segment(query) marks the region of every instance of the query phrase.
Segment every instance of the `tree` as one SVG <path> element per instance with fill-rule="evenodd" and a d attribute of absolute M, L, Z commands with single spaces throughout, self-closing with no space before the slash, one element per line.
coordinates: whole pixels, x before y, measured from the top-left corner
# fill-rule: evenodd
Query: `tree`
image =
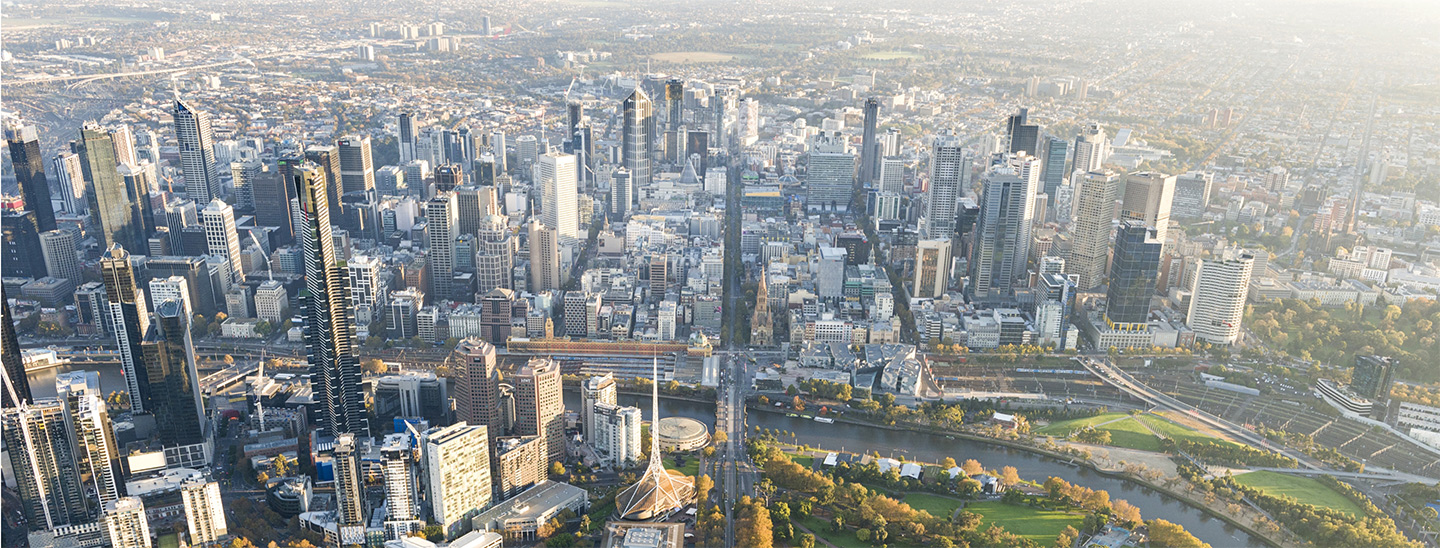
<path fill-rule="evenodd" d="M 700 474 L 695 483 L 695 490 L 697 497 L 697 502 L 701 504 L 708 500 L 709 494 L 715 484 L 708 474 Z"/>
<path fill-rule="evenodd" d="M 557 462 L 553 462 L 549 469 L 549 474 L 553 477 L 563 476 L 566 474 L 566 470 L 564 466 L 561 462 L 555 461 Z"/>
<path fill-rule="evenodd" d="M 815 536 L 810 533 L 803 533 L 798 538 L 798 544 L 799 548 L 815 548 L 816 544 Z"/>
<path fill-rule="evenodd" d="M 773 527 L 768 509 L 747 496 L 742 498 L 737 505 L 737 515 L 735 536 L 737 545 L 755 548 L 773 548 Z"/>
<path fill-rule="evenodd" d="M 1139 509 L 1124 499 L 1116 499 L 1112 505 L 1112 511 L 1118 523 L 1123 527 L 1132 528 L 1141 522 L 1141 513 Z"/>
<path fill-rule="evenodd" d="M 776 502 L 771 506 L 770 511 L 773 531 L 775 537 L 783 540 L 787 540 L 793 538 L 793 526 L 791 522 L 791 513 L 790 506 L 784 502 Z"/>
<path fill-rule="evenodd" d="M 984 473 L 983 467 L 979 461 L 974 459 L 968 459 L 960 466 L 966 475 L 971 477 L 980 475 Z"/>
<path fill-rule="evenodd" d="M 942 461 L 941 467 L 947 470 L 953 468 L 957 467 L 957 463 L 953 457 L 947 457 Z"/>
<path fill-rule="evenodd" d="M 362 368 L 366 373 L 375 374 L 382 374 L 389 370 L 382 360 L 375 358 L 365 360 L 362 364 Z"/>
<path fill-rule="evenodd" d="M 271 468 L 278 478 L 290 475 L 289 473 L 292 469 L 293 463 L 290 461 L 283 455 L 278 455 L 272 460 Z"/>
<path fill-rule="evenodd" d="M 1056 548 L 1072 548 L 1080 533 L 1072 526 L 1067 525 L 1057 537 L 1053 545 Z"/>
<path fill-rule="evenodd" d="M 792 403 L 792 407 L 797 411 L 803 411 L 805 408 L 804 404 L 799 396 L 797 395 L 793 397 Z"/>
<path fill-rule="evenodd" d="M 723 430 L 719 430 L 717 429 L 712 436 L 712 443 L 715 445 L 720 445 L 725 443 L 728 441 L 728 437 L 727 433 Z"/>
<path fill-rule="evenodd" d="M 1006 489 L 1020 483 L 1021 479 L 1016 468 L 1012 466 L 1006 466 L 1001 469 L 1000 482 Z"/>
<path fill-rule="evenodd" d="M 1149 533 L 1150 546 L 1157 548 L 1209 548 L 1210 545 L 1199 540 L 1181 526 L 1163 519 L 1154 519 L 1147 522 Z"/>
<path fill-rule="evenodd" d="M 228 366 L 234 364 L 235 360 L 233 356 L 227 353 L 223 358 L 224 363 Z"/>

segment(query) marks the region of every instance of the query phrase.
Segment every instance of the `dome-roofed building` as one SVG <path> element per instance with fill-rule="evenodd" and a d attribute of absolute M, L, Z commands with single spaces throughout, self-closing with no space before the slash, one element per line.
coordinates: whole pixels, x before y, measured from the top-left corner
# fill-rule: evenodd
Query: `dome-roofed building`
<path fill-rule="evenodd" d="M 650 521 L 664 518 L 679 510 L 694 497 L 694 484 L 692 479 L 679 472 L 666 470 L 663 465 L 658 436 L 652 436 L 649 464 L 641 477 L 633 484 L 620 492 L 616 498 L 616 518 L 629 521 Z M 658 401 L 658 366 L 652 362 L 652 371 L 655 381 L 652 385 L 652 423 L 659 426 Z"/>

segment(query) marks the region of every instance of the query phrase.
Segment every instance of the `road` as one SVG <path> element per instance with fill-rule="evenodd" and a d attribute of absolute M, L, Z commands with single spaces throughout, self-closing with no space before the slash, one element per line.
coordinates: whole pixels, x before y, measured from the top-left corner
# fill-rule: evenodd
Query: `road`
<path fill-rule="evenodd" d="M 725 547 L 735 547 L 734 506 L 740 498 L 750 495 L 759 473 L 749 459 L 745 449 L 744 439 L 747 433 L 745 414 L 745 400 L 750 384 L 751 373 L 746 354 L 741 352 L 725 352 L 721 358 L 726 365 L 722 372 L 721 387 L 718 397 L 716 430 L 726 432 L 727 442 L 720 447 L 713 465 L 716 472 L 726 519 Z"/>

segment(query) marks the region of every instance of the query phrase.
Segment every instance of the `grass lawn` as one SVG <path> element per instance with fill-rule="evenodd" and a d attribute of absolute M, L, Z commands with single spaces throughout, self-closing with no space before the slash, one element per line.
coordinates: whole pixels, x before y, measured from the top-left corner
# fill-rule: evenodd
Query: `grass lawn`
<path fill-rule="evenodd" d="M 587 515 L 590 517 L 592 530 L 599 527 L 603 527 L 606 522 L 616 510 L 615 503 L 611 501 L 604 504 L 598 504 L 591 508 Z"/>
<path fill-rule="evenodd" d="M 1112 440 L 1110 446 L 1148 451 L 1160 451 L 1160 440 L 1133 417 L 1122 420 L 1098 428 L 1110 432 Z"/>
<path fill-rule="evenodd" d="M 1361 508 L 1342 494 L 1333 490 L 1314 479 L 1266 471 L 1256 471 L 1237 475 L 1233 477 L 1237 483 L 1259 489 L 1267 494 L 1291 496 L 1303 503 L 1337 510 L 1359 516 L 1364 512 Z"/>
<path fill-rule="evenodd" d="M 663 464 L 667 470 L 677 470 L 688 476 L 693 477 L 698 476 L 699 466 L 699 457 L 689 456 L 685 457 L 683 466 L 677 466 L 674 455 L 663 459 Z"/>
<path fill-rule="evenodd" d="M 1231 442 L 1218 438 L 1171 421 L 1161 416 L 1149 414 L 1137 415 L 1137 418 L 1146 424 L 1152 429 L 1172 439 L 1196 442 L 1211 442 L 1226 445 L 1235 445 Z"/>
<path fill-rule="evenodd" d="M 808 455 L 801 456 L 792 454 L 791 457 L 793 462 L 807 469 L 812 469 L 815 457 Z"/>
<path fill-rule="evenodd" d="M 1126 415 L 1122 413 L 1104 413 L 1096 416 L 1055 422 L 1037 430 L 1037 434 L 1061 437 L 1067 436 L 1071 433 L 1082 428 L 1125 417 Z"/>
<path fill-rule="evenodd" d="M 848 529 L 837 532 L 830 529 L 830 523 L 812 516 L 809 516 L 797 522 L 809 529 L 817 538 L 817 546 L 824 546 L 819 540 L 822 539 L 841 548 L 872 548 L 869 544 L 859 541 L 856 537 L 853 529 Z M 802 533 L 797 527 L 796 536 Z"/>
<path fill-rule="evenodd" d="M 1083 514 L 1041 509 L 1025 506 L 1008 504 L 996 501 L 982 501 L 968 504 L 965 510 L 982 515 L 982 521 L 979 529 L 983 531 L 993 523 L 1002 526 L 1007 531 L 1032 540 L 1043 545 L 1049 545 L 1067 525 L 1079 529 L 1083 520 Z"/>
<path fill-rule="evenodd" d="M 954 514 L 954 510 L 962 503 L 956 500 L 926 493 L 908 493 L 902 501 L 917 510 L 925 510 L 935 517 L 943 519 L 947 519 Z"/>

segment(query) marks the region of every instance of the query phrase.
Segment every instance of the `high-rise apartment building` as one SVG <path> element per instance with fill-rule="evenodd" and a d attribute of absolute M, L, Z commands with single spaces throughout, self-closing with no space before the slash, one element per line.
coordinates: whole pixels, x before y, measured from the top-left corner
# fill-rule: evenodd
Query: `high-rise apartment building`
<path fill-rule="evenodd" d="M 552 152 L 541 155 L 539 159 L 539 184 L 541 188 L 541 219 L 546 226 L 554 228 L 559 237 L 580 238 L 577 205 L 577 164 L 576 155 Z"/>
<path fill-rule="evenodd" d="M 467 338 L 460 341 L 454 349 L 455 364 L 452 370 L 456 387 L 456 416 L 459 421 L 473 425 L 481 425 L 489 428 L 489 432 L 502 433 L 506 430 L 500 413 L 499 396 L 500 379 L 496 361 L 497 353 L 494 345 L 478 338 Z"/>
<path fill-rule="evenodd" d="M 149 526 L 144 505 L 139 497 L 125 497 L 104 505 L 102 520 L 109 546 L 113 548 L 151 548 L 152 544 Z"/>
<path fill-rule="evenodd" d="M 552 462 L 562 460 L 564 456 L 564 406 L 562 398 L 559 362 L 545 358 L 534 358 L 512 376 L 516 406 L 516 434 L 523 436 L 538 436 L 543 438 L 547 457 Z"/>
<path fill-rule="evenodd" d="M 1355 365 L 1349 386 L 1356 394 L 1382 404 L 1389 400 L 1394 381 L 1393 377 L 1399 362 L 1393 358 L 1374 355 L 1362 355 L 1355 356 Z"/>
<path fill-rule="evenodd" d="M 483 295 L 496 288 L 512 289 L 512 285 L 515 250 L 515 239 L 509 230 L 506 217 L 498 215 L 491 215 L 483 219 L 477 233 L 476 274 L 477 294 Z"/>
<path fill-rule="evenodd" d="M 307 165 L 298 169 L 293 180 L 300 203 L 301 239 L 304 251 L 306 293 L 301 298 L 301 307 L 305 315 L 305 342 L 313 390 L 320 409 L 318 423 L 323 432 L 334 434 L 348 433 L 363 437 L 370 436 L 361 381 L 361 370 L 353 351 L 354 328 L 351 324 L 348 308 L 347 273 L 337 260 L 329 216 L 328 197 L 322 184 L 325 180 L 318 167 Z"/>
<path fill-rule="evenodd" d="M 361 465 L 361 449 L 355 433 L 341 433 L 336 436 L 333 454 L 336 500 L 336 516 L 340 545 L 347 547 L 366 545 L 365 530 L 369 515 L 366 509 L 366 499 L 363 472 Z"/>
<path fill-rule="evenodd" d="M 641 432 L 642 413 L 639 408 L 600 402 L 595 404 L 593 412 L 594 433 L 588 437 L 593 447 L 602 455 L 602 459 L 605 463 L 618 468 L 639 463 L 642 455 Z"/>
<path fill-rule="evenodd" d="M 180 155 L 181 169 L 185 179 L 187 195 L 197 203 L 208 203 L 212 200 L 220 197 L 219 181 L 215 171 L 214 134 L 209 113 L 198 110 L 188 103 L 177 98 L 173 106 L 174 127 Z"/>
<path fill-rule="evenodd" d="M 617 404 L 617 386 L 611 373 L 600 376 L 589 377 L 582 386 L 581 423 L 585 439 L 593 443 L 593 439 L 597 432 L 595 424 L 595 404 Z"/>
<path fill-rule="evenodd" d="M 948 238 L 926 239 L 917 242 L 915 250 L 916 255 L 914 276 L 911 294 L 918 298 L 938 298 L 943 296 L 949 285 L 949 277 L 952 259 L 952 240 Z"/>
<path fill-rule="evenodd" d="M 369 191 L 375 189 L 374 170 L 370 136 L 351 136 L 342 137 L 337 143 L 341 185 L 342 192 Z"/>
<path fill-rule="evenodd" d="M 1124 220 L 1115 237 L 1114 256 L 1108 280 L 1105 318 L 1109 329 L 1126 330 L 1142 330 L 1147 328 L 1150 301 L 1155 292 L 1163 243 L 1158 237 L 1156 229 L 1139 220 Z"/>
<path fill-rule="evenodd" d="M 117 244 L 136 250 L 146 249 L 148 235 L 143 231 L 141 196 L 140 188 L 128 188 L 117 170 L 116 145 L 109 131 L 92 122 L 87 122 L 80 131 L 80 139 L 72 143 L 72 151 L 80 157 L 83 175 L 89 186 L 90 191 L 86 193 L 87 206 L 94 223 L 99 228 L 98 239 L 101 246 L 106 249 Z"/>
<path fill-rule="evenodd" d="M 1226 257 L 1202 260 L 1196 273 L 1186 324 L 1195 332 L 1197 341 L 1218 345 L 1229 345 L 1238 341 L 1254 262 L 1254 256 L 1243 252 L 1226 251 Z"/>
<path fill-rule="evenodd" d="M 67 424 L 67 409 L 60 400 L 41 400 L 23 408 L 6 408 L 0 416 L 0 425 L 24 515 L 32 531 L 91 522 L 94 518 L 83 483 L 71 431 Z"/>
<path fill-rule="evenodd" d="M 455 192 L 439 192 L 426 203 L 426 232 L 429 243 L 428 262 L 431 269 L 431 283 L 430 294 L 435 301 L 448 300 L 454 297 L 453 282 L 456 261 L 455 252 L 455 244 L 458 233 L 457 204 Z"/>
<path fill-rule="evenodd" d="M 5 376 L 0 387 L 0 408 L 16 407 L 19 402 L 29 402 L 33 400 L 21 353 L 13 319 L 4 290 L 0 288 L 0 361 L 3 361 L 3 371 Z"/>
<path fill-rule="evenodd" d="M 1078 133 L 1075 141 L 1073 166 L 1072 171 L 1090 172 L 1099 170 L 1109 156 L 1110 143 L 1107 139 L 1105 132 L 1098 123 L 1092 122 L 1084 126 Z"/>
<path fill-rule="evenodd" d="M 557 231 L 533 218 L 527 226 L 530 263 L 530 291 L 535 292 L 559 290 L 562 286 L 562 266 L 560 262 L 560 252 Z"/>
<path fill-rule="evenodd" d="M 392 541 L 408 537 L 423 528 L 424 522 L 420 520 L 418 504 L 418 487 L 416 479 L 411 436 L 407 433 L 386 435 L 380 450 L 383 482 L 385 495 L 385 519 L 383 523 L 385 538 Z"/>
<path fill-rule="evenodd" d="M 236 229 L 233 208 L 218 198 L 207 204 L 200 212 L 201 221 L 204 226 L 208 251 L 212 255 L 224 258 L 229 264 L 234 281 L 239 282 L 244 280 L 240 251 L 239 238 Z"/>
<path fill-rule="evenodd" d="M 1009 167 L 996 167 L 984 176 L 981 201 L 975 227 L 975 241 L 969 265 L 970 270 L 969 291 L 972 297 L 982 302 L 1004 301 L 1011 298 L 1017 281 L 1025 277 L 1032 231 L 1035 188 L 1029 180 L 1020 177 L 1017 171 Z"/>
<path fill-rule="evenodd" d="M 1118 187 L 1118 178 L 1112 171 L 1088 172 L 1077 180 L 1079 186 L 1076 209 L 1072 230 L 1072 245 L 1066 264 L 1069 273 L 1077 275 L 1077 287 L 1082 290 L 1088 290 L 1103 284 L 1110 249 L 1112 224 Z"/>
<path fill-rule="evenodd" d="M 854 194 L 856 158 L 847 145 L 843 137 L 838 135 L 828 136 L 823 134 L 815 137 L 808 155 L 806 185 L 807 189 L 806 209 L 813 210 L 847 211 Z"/>
<path fill-rule="evenodd" d="M 487 426 L 461 422 L 447 427 L 430 429 L 421 434 L 422 457 L 426 473 L 425 489 L 431 512 L 431 522 L 439 524 L 444 530 L 446 539 L 455 539 L 471 530 L 471 519 L 490 505 L 492 497 L 492 471 L 490 459 L 490 431 Z"/>
<path fill-rule="evenodd" d="M 229 534 L 223 502 L 218 482 L 207 481 L 202 477 L 193 477 L 184 481 L 181 487 L 181 497 L 185 512 L 190 545 L 200 547 L 213 547 L 221 545 L 221 539 Z"/>
<path fill-rule="evenodd" d="M 133 267 L 130 262 L 130 254 L 116 243 L 101 258 L 100 265 L 102 281 L 106 287 L 109 312 L 121 358 L 131 409 L 136 412 L 145 411 L 151 391 L 146 368 L 141 357 L 141 344 L 149 330 L 150 317 L 144 295 L 137 286 Z"/>
<path fill-rule="evenodd" d="M 77 252 L 77 236 L 74 231 L 67 229 L 57 229 L 39 234 L 39 243 L 45 265 L 45 269 L 49 276 L 68 280 L 77 287 L 84 282 Z"/>
<path fill-rule="evenodd" d="M 1172 215 L 1177 218 L 1186 219 L 1192 219 L 1201 217 L 1209 206 L 1213 184 L 1213 174 L 1207 172 L 1191 171 L 1176 177 L 1174 196 L 1172 202 Z"/>
<path fill-rule="evenodd" d="M 145 376 L 150 387 L 146 407 L 155 417 L 158 440 L 166 447 L 193 445 L 205 442 L 204 426 L 206 422 L 190 329 L 192 319 L 181 301 L 171 299 L 156 303 L 156 329 L 152 329 L 140 346 L 146 369 Z"/>
<path fill-rule="evenodd" d="M 957 135 L 941 135 L 935 139 L 932 148 L 930 184 L 926 197 L 927 207 L 925 225 L 931 238 L 950 238 L 955 233 L 956 223 L 956 205 L 959 198 L 964 191 L 965 176 L 970 168 L 970 158 L 962 148 L 963 143 Z"/>
<path fill-rule="evenodd" d="M 414 116 L 414 112 L 403 112 L 398 115 L 398 127 L 399 131 L 398 142 L 400 163 L 403 163 L 411 161 L 417 158 L 416 153 L 416 144 L 417 142 Z"/>
<path fill-rule="evenodd" d="M 610 211 L 612 220 L 623 221 L 632 208 L 635 193 L 634 180 L 629 170 L 622 167 L 614 170 L 611 175 Z"/>

